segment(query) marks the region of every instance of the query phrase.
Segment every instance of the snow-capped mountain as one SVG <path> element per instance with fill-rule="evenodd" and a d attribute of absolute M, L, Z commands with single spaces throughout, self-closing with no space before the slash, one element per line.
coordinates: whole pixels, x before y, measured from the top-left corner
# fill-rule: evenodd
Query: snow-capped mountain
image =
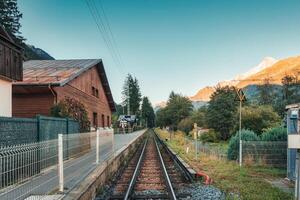
<path fill-rule="evenodd" d="M 279 61 L 274 58 L 270 57 L 265 57 L 258 65 L 252 68 L 248 71 L 247 72 L 240 75 L 237 75 L 235 78 L 235 80 L 242 80 L 247 78 L 267 68 L 273 65 L 277 62 Z"/>
<path fill-rule="evenodd" d="M 214 86 L 208 86 L 201 89 L 197 92 L 197 94 L 189 98 L 193 101 L 209 101 L 211 94 L 215 91 L 215 87 L 217 86 L 221 87 L 228 86 L 236 86 L 240 84 L 244 80 L 272 66 L 279 61 L 274 58 L 270 57 L 265 57 L 258 65 L 252 68 L 248 71 L 245 73 L 238 75 L 232 80 L 228 80 L 219 82 Z"/>

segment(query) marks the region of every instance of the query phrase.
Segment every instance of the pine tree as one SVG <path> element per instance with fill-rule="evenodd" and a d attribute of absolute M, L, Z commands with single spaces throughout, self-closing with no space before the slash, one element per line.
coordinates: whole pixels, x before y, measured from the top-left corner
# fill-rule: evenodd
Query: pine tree
<path fill-rule="evenodd" d="M 20 20 L 22 17 L 22 13 L 18 10 L 17 1 L 18 0 L 1 0 L 0 3 L 0 20 L 1 24 L 12 36 L 16 41 L 19 44 L 23 44 L 21 43 L 25 40 L 24 39 L 21 35 L 20 29 L 21 27 Z"/>
<path fill-rule="evenodd" d="M 122 93 L 123 97 L 123 105 L 126 109 L 127 112 L 128 106 L 128 101 L 129 103 L 129 113 L 127 114 L 137 115 L 139 112 L 140 105 L 142 98 L 141 91 L 140 93 L 140 88 L 138 82 L 139 81 L 130 74 L 128 74 L 125 80 Z"/>
<path fill-rule="evenodd" d="M 154 127 L 155 123 L 155 115 L 154 110 L 148 98 L 149 97 L 143 97 L 141 109 L 141 114 L 142 124 L 146 127 Z"/>
<path fill-rule="evenodd" d="M 206 114 L 206 119 L 209 127 L 214 129 L 215 131 L 219 132 L 222 140 L 227 140 L 232 132 L 236 124 L 237 111 L 237 107 L 238 103 L 235 99 L 236 99 L 236 90 L 234 87 L 224 86 L 226 87 L 222 87 L 216 88 L 216 90 L 211 96 Z"/>

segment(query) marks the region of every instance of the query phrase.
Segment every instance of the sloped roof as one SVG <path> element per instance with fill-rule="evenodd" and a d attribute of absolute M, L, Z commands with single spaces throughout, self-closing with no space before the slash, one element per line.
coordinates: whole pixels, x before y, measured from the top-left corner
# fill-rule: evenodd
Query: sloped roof
<path fill-rule="evenodd" d="M 23 81 L 14 83 L 17 85 L 26 85 L 24 84 L 33 85 L 58 85 L 62 86 L 82 73 L 86 71 L 97 64 L 101 63 L 101 59 L 79 59 L 77 60 L 33 60 L 27 61 L 23 63 Z"/>
<path fill-rule="evenodd" d="M 1 38 L 6 40 L 6 41 L 11 43 L 14 44 L 15 44 L 14 41 L 2 25 L 0 25 L 0 36 Z"/>
<path fill-rule="evenodd" d="M 17 50 L 22 51 L 23 49 L 22 47 L 15 42 L 11 34 L 8 33 L 4 27 L 0 24 L 0 42 L 6 42 L 4 43 L 9 44 L 15 47 L 16 49 Z"/>
<path fill-rule="evenodd" d="M 33 60 L 27 61 L 23 63 L 23 81 L 15 82 L 13 83 L 14 85 L 31 86 L 51 85 L 56 86 L 63 86 L 75 78 L 79 76 L 84 72 L 97 65 L 98 72 L 105 92 L 112 111 L 115 111 L 115 107 L 113 99 L 109 85 L 104 68 L 103 64 L 101 59 L 72 59 L 70 60 Z"/>

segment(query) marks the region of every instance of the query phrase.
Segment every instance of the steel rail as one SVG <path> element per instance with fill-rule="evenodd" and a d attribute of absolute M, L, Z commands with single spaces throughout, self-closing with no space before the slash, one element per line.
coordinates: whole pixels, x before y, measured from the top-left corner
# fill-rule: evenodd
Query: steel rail
<path fill-rule="evenodd" d="M 182 162 L 177 158 L 175 154 L 173 154 L 171 150 L 167 147 L 167 144 L 163 141 L 161 139 L 155 131 L 154 129 L 153 131 L 158 141 L 167 152 L 174 162 L 179 170 L 181 171 L 187 181 L 192 182 L 194 182 L 194 176 L 190 174 L 189 170 L 184 166 Z"/>
<path fill-rule="evenodd" d="M 165 166 L 163 159 L 158 146 L 156 139 L 154 137 L 154 139 L 156 146 L 157 151 L 160 159 L 160 162 L 162 166 L 164 173 L 165 178 L 167 183 L 167 186 L 169 191 L 169 195 L 172 200 L 176 200 L 177 199 L 175 193 L 171 182 Z"/>
<path fill-rule="evenodd" d="M 144 157 L 145 148 L 147 144 L 148 139 L 146 140 L 144 145 L 140 156 L 136 167 L 133 175 L 128 188 L 126 192 L 126 194 L 124 198 L 124 200 L 128 200 L 132 191 L 133 191 L 137 177 L 138 177 L 139 173 L 138 173 L 140 169 L 143 157 Z"/>

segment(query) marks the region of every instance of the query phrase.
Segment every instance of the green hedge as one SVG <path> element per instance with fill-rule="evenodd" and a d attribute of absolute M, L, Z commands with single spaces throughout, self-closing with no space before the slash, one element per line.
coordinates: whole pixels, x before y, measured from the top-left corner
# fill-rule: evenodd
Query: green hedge
<path fill-rule="evenodd" d="M 268 129 L 264 132 L 263 133 L 261 136 L 261 140 L 264 141 L 287 141 L 287 129 L 283 127 L 277 127 L 269 129 Z"/>
<path fill-rule="evenodd" d="M 231 138 L 229 142 L 228 150 L 227 155 L 228 159 L 232 160 L 236 160 L 238 158 L 239 152 L 239 132 L 235 132 L 237 133 L 232 137 Z M 247 130 L 242 130 L 241 133 L 242 140 L 247 141 L 259 141 L 260 139 L 253 131 Z"/>

